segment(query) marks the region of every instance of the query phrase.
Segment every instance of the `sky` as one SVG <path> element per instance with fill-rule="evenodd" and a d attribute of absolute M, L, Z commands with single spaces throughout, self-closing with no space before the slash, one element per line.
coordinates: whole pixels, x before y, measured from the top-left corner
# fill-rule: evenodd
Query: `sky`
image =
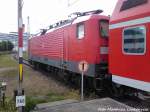
<path fill-rule="evenodd" d="M 90 11 L 91 10 L 101 9 L 105 12 L 102 13 L 105 15 L 111 15 L 118 0 L 23 0 L 23 22 L 25 25 L 25 31 L 27 31 L 27 18 L 29 15 L 30 19 L 30 31 L 32 34 L 37 33 L 41 29 L 46 27 L 53 23 L 62 19 L 66 17 L 71 13 L 76 12 Z M 0 15 L 1 13 L 0 20 L 0 32 L 2 33 L 17 32 L 17 22 L 18 24 L 17 15 L 17 1 L 19 0 L 0 0 Z"/>

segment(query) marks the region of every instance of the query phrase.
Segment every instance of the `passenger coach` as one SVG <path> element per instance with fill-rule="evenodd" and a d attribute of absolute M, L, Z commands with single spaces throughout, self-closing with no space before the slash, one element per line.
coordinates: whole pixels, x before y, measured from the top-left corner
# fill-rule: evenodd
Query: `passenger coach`
<path fill-rule="evenodd" d="M 110 20 L 110 24 L 109 28 L 110 30 L 109 51 L 109 71 L 112 75 L 112 81 L 118 84 L 127 86 L 135 88 L 141 90 L 145 91 L 150 92 L 150 0 L 118 0 L 118 2 L 112 16 Z"/>

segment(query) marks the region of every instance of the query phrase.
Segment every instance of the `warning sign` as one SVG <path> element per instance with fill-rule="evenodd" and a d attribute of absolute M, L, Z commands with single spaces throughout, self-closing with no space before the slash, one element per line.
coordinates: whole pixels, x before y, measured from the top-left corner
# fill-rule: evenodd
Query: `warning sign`
<path fill-rule="evenodd" d="M 86 72 L 88 70 L 89 66 L 87 62 L 86 61 L 83 61 L 79 62 L 79 63 L 78 67 L 81 72 Z"/>

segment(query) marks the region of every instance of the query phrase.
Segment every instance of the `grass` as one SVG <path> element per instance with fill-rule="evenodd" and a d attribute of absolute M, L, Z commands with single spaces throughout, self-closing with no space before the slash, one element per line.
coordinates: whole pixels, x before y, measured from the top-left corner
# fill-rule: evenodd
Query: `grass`
<path fill-rule="evenodd" d="M 63 95 L 55 93 L 49 93 L 46 95 L 47 99 L 46 102 L 51 102 L 55 101 L 64 100 L 65 98 Z"/>
<path fill-rule="evenodd" d="M 80 100 L 80 94 L 78 90 L 75 90 L 73 89 L 71 90 L 64 95 L 65 97 L 65 99 L 73 99 Z"/>
<path fill-rule="evenodd" d="M 44 103 L 58 101 L 68 99 L 75 99 L 79 100 L 79 95 L 77 91 L 73 90 L 70 90 L 72 91 L 62 94 L 49 92 L 46 96 L 40 96 L 42 97 L 36 96 L 38 97 L 32 96 L 27 96 L 26 103 L 26 112 L 28 112 L 33 109 L 34 109 L 36 105 L 40 103 Z"/>
<path fill-rule="evenodd" d="M 29 96 L 26 97 L 26 103 L 25 112 L 29 112 L 34 109 L 37 104 L 51 102 L 55 101 L 64 100 L 65 98 L 65 97 L 59 94 L 53 93 L 48 93 L 47 96 L 41 97 L 41 99 L 38 95 L 37 97 Z M 15 107 L 15 103 L 11 100 L 7 100 L 5 103 L 5 104 L 4 108 L 0 102 L 0 112 L 17 112 L 16 108 Z"/>
<path fill-rule="evenodd" d="M 15 60 L 11 59 L 11 58 L 10 54 L 1 54 L 0 57 L 0 68 L 8 67 L 12 67 L 17 66 L 17 62 Z"/>
<path fill-rule="evenodd" d="M 12 59 L 11 55 L 7 52 L 2 52 L 4 53 L 0 52 L 0 68 L 9 67 L 13 67 L 18 65 L 18 62 Z M 28 59 L 28 54 L 29 53 L 25 52 L 24 51 L 23 56 L 24 59 Z"/>
<path fill-rule="evenodd" d="M 13 52 L 11 51 L 0 51 L 0 55 L 7 54 L 11 54 Z"/>
<path fill-rule="evenodd" d="M 78 100 L 80 98 L 79 93 L 78 91 L 72 90 L 67 88 L 60 83 L 53 79 L 49 77 L 44 76 L 44 74 L 34 70 L 28 67 L 24 66 L 24 75 L 23 88 L 25 89 L 26 101 L 26 108 L 25 106 L 26 112 L 28 112 L 35 107 L 36 104 L 43 103 L 51 102 L 56 101 L 67 99 L 76 99 Z M 2 78 L 6 80 L 7 81 L 7 85 L 6 96 L 7 97 L 11 99 L 13 95 L 13 91 L 17 88 L 18 80 L 17 75 L 18 77 L 18 68 L 17 70 L 18 63 L 14 60 L 12 58 L 10 54 L 2 54 L 4 55 L 0 55 L 0 68 L 3 68 L 14 67 L 14 69 L 7 70 L 2 72 L 0 72 L 0 78 Z M 25 57 L 27 56 L 25 53 Z"/>
<path fill-rule="evenodd" d="M 43 103 L 46 101 L 42 99 L 33 99 L 32 97 L 28 96 L 26 98 L 26 105 L 25 110 L 26 112 L 30 112 L 30 110 L 33 110 L 36 105 L 36 104 Z"/>
<path fill-rule="evenodd" d="M 26 101 L 26 109 L 25 107 L 26 111 L 27 112 L 28 112 L 33 109 L 34 109 L 35 106 L 40 103 L 44 103 L 56 101 L 63 100 L 65 99 L 64 96 L 63 96 L 59 94 L 53 93 L 49 93 L 45 96 L 40 96 L 42 97 L 38 96 L 34 97 L 36 96 L 27 96 Z"/>
<path fill-rule="evenodd" d="M 11 100 L 13 99 L 6 99 L 5 104 L 4 106 L 0 101 L 0 112 L 17 112 L 17 109 L 16 109 L 14 101 Z"/>
<path fill-rule="evenodd" d="M 13 78 L 17 76 L 18 72 L 17 68 L 15 68 L 13 69 L 1 72 L 0 75 L 0 77 L 7 78 Z"/>

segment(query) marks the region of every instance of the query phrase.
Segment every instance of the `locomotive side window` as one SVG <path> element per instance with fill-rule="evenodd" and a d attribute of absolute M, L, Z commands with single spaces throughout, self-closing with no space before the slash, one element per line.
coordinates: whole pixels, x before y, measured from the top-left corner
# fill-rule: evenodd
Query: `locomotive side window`
<path fill-rule="evenodd" d="M 85 33 L 84 29 L 84 25 L 85 24 L 81 23 L 77 25 L 77 38 L 80 39 L 84 38 Z"/>
<path fill-rule="evenodd" d="M 100 23 L 100 33 L 102 37 L 108 37 L 109 35 L 109 24 L 108 20 L 101 20 Z"/>
<path fill-rule="evenodd" d="M 143 54 L 145 53 L 146 45 L 146 28 L 143 26 L 137 26 L 139 27 L 128 28 L 124 30 L 123 35 L 123 49 L 124 53 L 137 54 Z"/>

